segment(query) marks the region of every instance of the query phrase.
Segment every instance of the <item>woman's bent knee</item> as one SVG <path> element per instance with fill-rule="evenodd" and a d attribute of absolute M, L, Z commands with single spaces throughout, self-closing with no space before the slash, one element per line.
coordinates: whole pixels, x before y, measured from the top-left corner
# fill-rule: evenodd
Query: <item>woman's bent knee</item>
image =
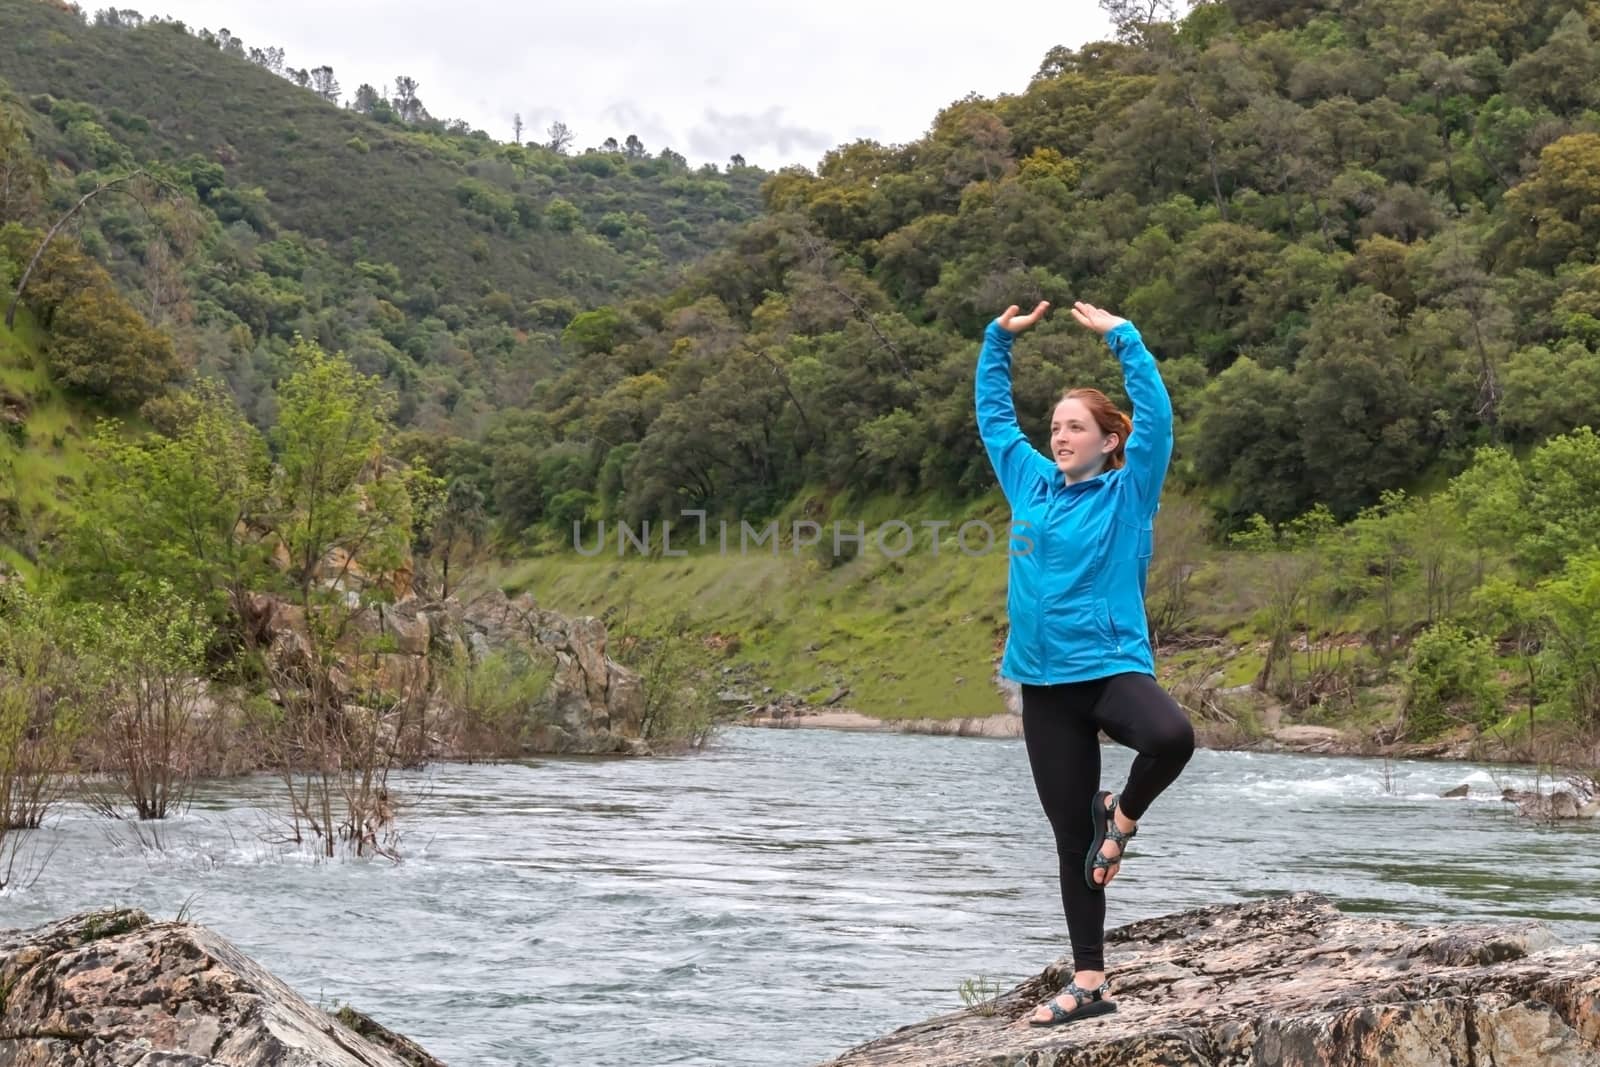
<path fill-rule="evenodd" d="M 1157 749 L 1150 754 L 1158 758 L 1185 763 L 1191 758 L 1196 746 L 1196 741 L 1193 727 L 1185 717 L 1163 734 L 1158 743 Z"/>

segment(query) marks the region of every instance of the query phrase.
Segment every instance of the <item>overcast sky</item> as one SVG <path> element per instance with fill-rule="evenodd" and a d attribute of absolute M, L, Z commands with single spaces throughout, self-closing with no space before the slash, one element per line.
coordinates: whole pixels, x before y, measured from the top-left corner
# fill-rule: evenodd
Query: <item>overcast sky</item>
<path fill-rule="evenodd" d="M 290 67 L 332 66 L 347 101 L 363 81 L 381 88 L 402 73 L 419 81 L 418 97 L 436 118 L 461 119 L 503 141 L 511 138 L 513 113 L 522 113 L 526 139 L 538 139 L 554 119 L 568 123 L 579 149 L 636 133 L 651 152 L 670 146 L 696 163 L 724 163 L 733 152 L 770 170 L 794 162 L 813 168 L 827 149 L 863 137 L 897 145 L 921 137 L 940 108 L 972 91 L 988 97 L 1023 90 L 1049 47 L 1107 38 L 1110 26 L 1094 0 L 1021 0 L 994 8 L 967 0 L 540 0 L 521 5 L 512 0 L 168 0 L 119 0 L 147 14 L 176 17 L 192 28 L 227 29 L 250 47 L 282 47 Z"/>

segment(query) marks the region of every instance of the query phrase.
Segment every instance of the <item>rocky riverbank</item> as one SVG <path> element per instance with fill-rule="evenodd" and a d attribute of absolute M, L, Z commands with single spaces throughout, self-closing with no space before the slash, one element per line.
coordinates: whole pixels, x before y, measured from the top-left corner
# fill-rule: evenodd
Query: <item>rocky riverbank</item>
<path fill-rule="evenodd" d="M 1383 734 L 1316 725 L 1271 723 L 1259 731 L 1249 731 L 1235 723 L 1200 720 L 1195 723 L 1197 744 L 1210 749 L 1403 759 L 1432 759 L 1503 763 L 1482 745 L 1473 730 L 1462 730 L 1428 743 L 1388 740 Z M 812 705 L 789 693 L 760 703 L 729 693 L 724 703 L 742 701 L 731 721 L 740 726 L 788 729 L 820 729 L 1000 738 L 1022 737 L 1020 710 L 1009 695 L 1000 694 L 1009 709 L 985 716 L 895 718 L 872 716 L 841 705 Z"/>
<path fill-rule="evenodd" d="M 1108 1067 L 1113 1064 L 1215 1067 L 1435 1067 L 1442 1064 L 1489 1064 L 1552 1067 L 1600 1067 L 1600 945 L 1558 946 L 1544 928 L 1535 924 L 1420 927 L 1342 914 L 1320 895 L 1299 894 L 1255 903 L 1205 908 L 1130 924 L 1107 938 L 1115 1013 L 1053 1029 L 1029 1028 L 1025 1019 L 1071 976 L 1070 960 L 1059 960 L 1032 979 L 968 1010 L 917 1023 L 847 1052 L 829 1067 L 967 1067 L 982 1064 L 1015 1064 L 1030 1067 Z"/>
<path fill-rule="evenodd" d="M 1127 925 L 1108 937 L 1115 1013 L 1055 1029 L 1029 1028 L 1025 1018 L 1070 976 L 1068 960 L 1058 960 L 1015 988 L 969 1009 L 908 1026 L 846 1052 L 831 1067 L 951 1067 L 984 1064 L 1072 1067 L 1131 1064 L 1203 1067 L 1479 1064 L 1600 1067 L 1600 945 L 1560 946 L 1544 927 L 1534 923 L 1421 926 L 1342 914 L 1320 895 L 1298 895 L 1197 909 Z M 322 1011 L 207 928 L 181 922 L 155 922 L 138 910 L 79 914 L 32 930 L 0 931 L 0 1062 L 11 1067 L 311 1067 L 444 1067 L 424 1049 L 351 1008 Z"/>

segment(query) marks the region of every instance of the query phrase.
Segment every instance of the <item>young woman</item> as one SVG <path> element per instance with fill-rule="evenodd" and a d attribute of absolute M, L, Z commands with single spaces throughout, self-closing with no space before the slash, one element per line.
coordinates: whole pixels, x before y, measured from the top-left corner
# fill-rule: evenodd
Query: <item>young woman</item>
<path fill-rule="evenodd" d="M 1049 457 L 1032 448 L 1018 425 L 1012 399 L 1010 356 L 1014 336 L 1040 320 L 1050 305 L 1041 303 L 1025 317 L 1013 305 L 988 326 L 976 369 L 976 403 L 979 432 L 1013 514 L 1015 538 L 1009 564 L 1008 612 L 1010 627 L 1001 672 L 1021 685 L 1025 742 L 1039 799 L 1055 835 L 1062 895 L 1076 972 L 1063 991 L 1028 1018 L 1032 1025 L 1051 1026 L 1111 1011 L 1103 953 L 1106 886 L 1116 877 L 1139 822 L 1154 799 L 1176 779 L 1193 753 L 1193 730 L 1183 710 L 1157 685 L 1143 604 L 1154 520 L 1171 453 L 1173 412 L 1155 361 L 1132 324 L 1090 304 L 1074 304 L 1075 321 L 1103 336 L 1123 367 L 1126 392 L 1133 402 L 1136 425 L 1096 389 L 1072 389 L 1059 400 L 1052 416 Z M 1099 733 L 1137 751 L 1126 783 L 1116 797 L 1100 789 Z"/>

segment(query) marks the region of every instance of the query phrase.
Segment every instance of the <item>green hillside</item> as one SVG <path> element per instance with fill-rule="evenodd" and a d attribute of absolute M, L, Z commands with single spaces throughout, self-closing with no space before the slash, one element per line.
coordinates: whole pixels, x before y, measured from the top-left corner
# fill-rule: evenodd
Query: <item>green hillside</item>
<path fill-rule="evenodd" d="M 499 144 L 485 137 L 447 133 L 443 122 L 420 130 L 339 107 L 230 51 L 206 43 L 179 23 L 147 21 L 137 28 L 94 26 L 43 0 L 8 0 L 0 6 L 0 73 L 20 95 L 87 104 L 99 113 L 69 120 L 81 124 L 49 147 L 75 172 L 127 161 L 200 159 L 220 164 L 247 220 L 258 229 L 294 231 L 325 244 L 342 260 L 393 264 L 406 286 L 428 282 L 445 301 L 474 299 L 497 289 L 515 294 L 521 301 L 567 295 L 586 305 L 606 294 L 659 287 L 662 268 L 694 257 L 724 240 L 732 225 L 753 215 L 759 171 L 751 169 L 701 181 L 669 161 L 571 160 L 540 150 Z M 607 212 L 622 212 L 640 248 L 592 237 Z M 588 227 L 568 231 L 545 221 L 550 205 L 560 199 L 577 206 Z M 251 210 L 251 189 L 265 196 L 264 221 Z"/>
<path fill-rule="evenodd" d="M 0 61 L 14 91 L 0 100 L 0 153 L 13 172 L 46 176 L 1 207 L 0 279 L 13 280 L 44 224 L 96 182 L 152 161 L 163 185 L 97 201 L 51 257 L 24 301 L 42 329 L 22 343 L 62 395 L 185 433 L 173 410 L 195 378 L 221 378 L 258 430 L 277 421 L 278 388 L 310 349 L 341 353 L 394 399 L 391 456 L 426 462 L 449 505 L 414 533 L 424 572 L 470 541 L 502 559 L 487 575 L 559 609 L 601 612 L 629 634 L 678 632 L 748 678 L 892 715 L 983 711 L 1005 621 L 1003 560 L 936 559 L 926 538 L 906 561 L 804 548 L 755 558 L 582 559 L 571 547 L 573 525 L 675 521 L 687 510 L 719 523 L 991 517 L 1002 509 L 973 422 L 972 367 L 982 326 L 1005 306 L 1049 299 L 1058 310 L 1018 341 L 1014 371 L 1019 418 L 1038 443 L 1062 388 L 1092 384 L 1123 400 L 1107 349 L 1061 312 L 1080 298 L 1129 316 L 1157 355 L 1177 413 L 1178 436 L 1150 586 L 1152 628 L 1193 707 L 1226 720 L 1228 690 L 1250 683 L 1254 702 L 1305 722 L 1388 722 L 1389 735 L 1433 739 L 1459 728 L 1514 734 L 1522 722 L 1600 737 L 1600 380 L 1600 94 L 1600 16 L 1585 4 L 1427 0 L 1198 4 L 1180 23 L 1124 23 L 1118 41 L 1051 49 L 1018 93 L 952 103 L 913 144 L 842 144 L 813 172 L 689 171 L 669 152 L 558 152 L 496 143 L 378 101 L 360 113 L 337 108 L 218 44 L 166 24 L 91 26 L 39 2 L 0 5 Z M 34 460 L 32 429 L 17 457 L 28 501 L 54 500 L 72 435 L 40 429 L 59 454 Z M 219 79 L 199 99 L 164 110 L 159 71 L 186 63 Z M 11 541 L 48 556 L 47 537 Z"/>
<path fill-rule="evenodd" d="M 296 335 L 348 352 L 363 370 L 381 376 L 396 398 L 399 422 L 430 434 L 479 440 L 501 410 L 525 407 L 536 385 L 568 363 L 573 349 L 563 335 L 575 318 L 601 304 L 624 308 L 668 288 L 679 271 L 725 241 L 757 211 L 758 168 L 689 168 L 680 155 L 639 147 L 571 156 L 544 147 L 503 144 L 461 125 L 419 115 L 406 122 L 384 101 L 344 108 L 248 59 L 238 43 L 122 10 L 111 24 L 95 24 L 44 0 L 0 2 L 0 129 L 12 129 L 5 154 L 42 163 L 45 183 L 36 195 L 7 193 L 0 219 L 42 231 L 94 186 L 143 168 L 152 175 L 92 202 L 66 233 L 107 270 L 142 313 L 173 338 L 179 360 L 199 376 L 223 378 L 260 426 L 273 421 L 274 391 Z"/>
<path fill-rule="evenodd" d="M 71 491 L 82 477 L 84 460 L 82 442 L 92 421 L 84 404 L 65 396 L 50 380 L 40 350 L 40 332 L 25 312 L 13 332 L 0 324 L 0 566 L 31 574 L 37 561 L 37 546 L 48 540 L 63 512 L 70 510 Z"/>

